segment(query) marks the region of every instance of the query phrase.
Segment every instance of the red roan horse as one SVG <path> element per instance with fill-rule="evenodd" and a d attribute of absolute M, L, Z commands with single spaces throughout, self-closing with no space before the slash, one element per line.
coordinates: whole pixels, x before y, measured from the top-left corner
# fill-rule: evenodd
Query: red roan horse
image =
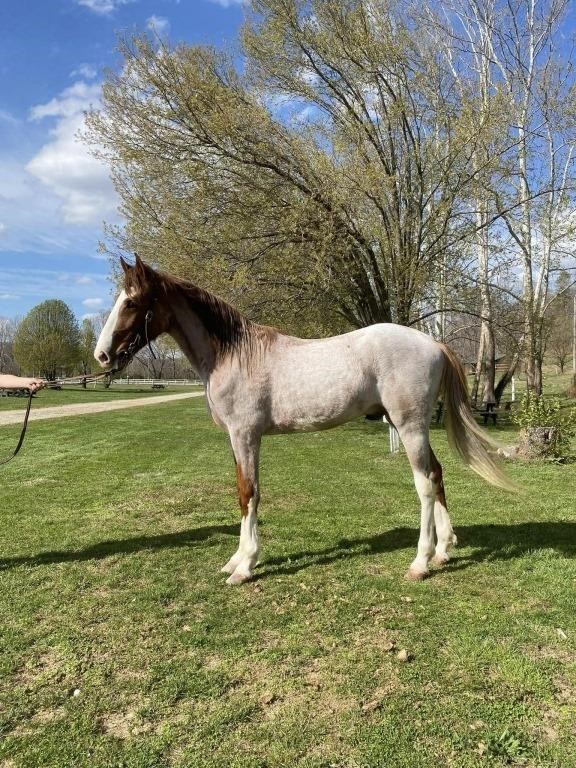
<path fill-rule="evenodd" d="M 251 578 L 259 554 L 257 508 L 260 497 L 258 475 L 261 436 L 332 428 L 363 415 L 384 415 L 397 429 L 409 459 L 421 505 L 421 522 L 417 553 L 406 576 L 410 579 L 424 579 L 432 556 L 438 565 L 448 561 L 450 547 L 456 543 L 446 506 L 441 467 L 429 444 L 429 426 L 439 393 L 443 394 L 448 435 L 452 445 L 469 466 L 494 486 L 511 487 L 487 450 L 493 447 L 488 435 L 477 425 L 469 406 L 464 371 L 451 350 L 419 331 L 394 324 L 378 324 L 338 336 L 321 339 L 302 339 L 284 335 L 275 329 L 253 323 L 224 301 L 191 283 L 156 271 L 136 257 L 135 267 L 121 260 L 125 283 L 98 340 L 94 356 L 105 369 L 119 371 L 149 341 L 166 332 L 174 338 L 205 385 L 213 421 L 228 432 L 236 463 L 237 486 L 242 514 L 239 548 L 222 569 L 229 574 L 227 584 L 239 584 Z"/>

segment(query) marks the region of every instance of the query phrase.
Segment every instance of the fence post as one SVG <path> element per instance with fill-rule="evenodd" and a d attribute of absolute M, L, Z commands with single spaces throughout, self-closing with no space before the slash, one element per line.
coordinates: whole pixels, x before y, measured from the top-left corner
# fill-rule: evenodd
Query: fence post
<path fill-rule="evenodd" d="M 392 424 L 388 422 L 384 415 L 381 420 L 386 424 L 388 424 L 389 434 L 389 445 L 391 453 L 395 453 L 399 452 L 400 448 L 400 444 L 399 435 L 396 429 Z"/>

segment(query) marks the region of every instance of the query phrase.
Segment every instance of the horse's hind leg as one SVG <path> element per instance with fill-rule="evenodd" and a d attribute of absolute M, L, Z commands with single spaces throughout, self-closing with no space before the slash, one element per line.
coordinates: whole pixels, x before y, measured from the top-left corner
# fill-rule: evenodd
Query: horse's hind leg
<path fill-rule="evenodd" d="M 409 422 L 397 427 L 413 471 L 415 486 L 421 502 L 421 512 L 420 533 L 416 557 L 405 576 L 411 580 L 421 580 L 427 576 L 429 562 L 434 555 L 436 563 L 444 563 L 449 559 L 448 550 L 456 541 L 447 511 L 442 475 L 442 469 L 429 444 L 428 429 L 418 422 Z M 435 528 L 439 543 L 435 546 Z"/>
<path fill-rule="evenodd" d="M 428 440 L 428 428 L 427 423 L 420 419 L 396 420 L 392 417 L 406 451 L 414 477 L 414 484 L 420 500 L 420 533 L 417 553 L 405 577 L 415 582 L 428 576 L 428 564 L 435 552 L 434 537 L 434 508 L 436 500 L 437 486 L 432 469 L 430 444 Z"/>
<path fill-rule="evenodd" d="M 236 552 L 221 570 L 230 574 L 226 584 L 235 585 L 240 584 L 250 579 L 258 559 L 259 549 L 257 522 L 257 509 L 260 496 L 258 484 L 258 467 L 260 438 L 249 434 L 239 434 L 229 433 L 236 464 L 236 478 L 239 502 L 242 514 L 239 545 Z"/>
<path fill-rule="evenodd" d="M 396 425 L 412 468 L 415 486 L 421 503 L 420 533 L 416 557 L 411 564 L 405 578 L 412 580 L 420 580 L 428 576 L 428 564 L 435 551 L 434 534 L 435 525 L 434 518 L 434 511 L 436 495 L 435 483 L 431 477 L 430 449 L 427 430 L 418 423 L 414 422 Z"/>
<path fill-rule="evenodd" d="M 437 542 L 433 562 L 438 565 L 444 564 L 449 561 L 450 557 L 448 553 L 450 548 L 457 544 L 457 539 L 452 528 L 448 513 L 443 482 L 442 468 L 431 448 L 430 449 L 431 471 L 430 478 L 433 482 L 436 496 L 435 497 L 434 514 Z"/>

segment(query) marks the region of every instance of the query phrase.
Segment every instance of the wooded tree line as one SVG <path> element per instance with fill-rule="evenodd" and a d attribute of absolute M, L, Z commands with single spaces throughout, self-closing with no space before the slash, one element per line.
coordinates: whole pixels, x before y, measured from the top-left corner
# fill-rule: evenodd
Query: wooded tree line
<path fill-rule="evenodd" d="M 225 52 L 137 37 L 122 43 L 123 69 L 109 75 L 103 90 L 103 108 L 89 116 L 88 142 L 110 162 L 127 224 L 108 228 L 107 251 L 138 251 L 143 258 L 219 293 L 255 318 L 303 334 L 332 333 L 384 320 L 416 326 L 448 341 L 473 337 L 478 386 L 483 375 L 482 399 L 497 399 L 519 360 L 524 363 L 529 387 L 539 393 L 546 342 L 549 317 L 567 309 L 576 272 L 573 252 L 575 195 L 576 97 L 573 53 L 566 28 L 569 0 L 253 0 L 247 13 L 239 51 Z M 496 379 L 496 360 L 504 355 L 510 365 L 501 382 Z"/>
<path fill-rule="evenodd" d="M 80 374 L 85 375 L 92 371 L 94 366 L 93 352 L 103 318 L 84 318 L 80 325 L 67 304 L 61 300 L 51 299 L 38 304 L 21 320 L 16 319 L 0 318 L 0 371 L 7 373 L 21 373 L 39 376 L 51 380 L 63 375 Z"/>
<path fill-rule="evenodd" d="M 0 372 L 41 376 L 49 380 L 54 380 L 60 377 L 75 376 L 83 377 L 100 370 L 93 356 L 96 341 L 107 317 L 107 312 L 102 312 L 92 317 L 87 317 L 79 324 L 70 308 L 62 300 L 48 300 L 36 306 L 21 320 L 0 318 Z M 147 348 L 140 353 L 127 369 L 126 374 L 138 378 L 195 378 L 188 362 L 169 337 L 155 341 L 153 357 Z"/>

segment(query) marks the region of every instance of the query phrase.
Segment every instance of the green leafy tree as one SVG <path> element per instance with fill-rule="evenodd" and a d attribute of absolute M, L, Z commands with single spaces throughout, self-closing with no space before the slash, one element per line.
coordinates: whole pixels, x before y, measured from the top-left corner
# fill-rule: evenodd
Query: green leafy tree
<path fill-rule="evenodd" d="M 559 273 L 556 285 L 556 291 L 552 296 L 546 311 L 546 323 L 544 327 L 546 334 L 546 350 L 550 359 L 559 367 L 560 373 L 564 373 L 564 369 L 572 353 L 574 341 L 573 335 L 574 331 L 573 325 L 574 317 L 574 298 L 575 290 L 574 281 L 568 272 L 563 270 Z"/>
<path fill-rule="evenodd" d="M 466 202 L 473 195 L 476 173 L 472 163 L 475 148 L 485 146 L 494 110 L 486 109 L 481 118 L 473 107 L 474 90 L 459 82 L 467 100 L 455 97 L 454 76 L 438 57 L 436 42 L 414 26 L 403 2 L 384 0 L 255 0 L 242 36 L 246 65 L 239 74 L 231 57 L 200 47 L 160 48 L 142 37 L 123 45 L 124 65 L 120 74 L 111 74 L 103 90 L 103 111 L 89 117 L 90 138 L 111 164 L 128 226 L 111 232 L 115 247 L 135 251 L 169 270 L 207 285 L 257 316 L 300 330 L 361 326 L 380 321 L 416 322 L 437 278 L 440 261 L 445 272 L 462 257 L 457 244 L 474 233 L 478 225 Z"/>
<path fill-rule="evenodd" d="M 13 353 L 13 343 L 14 337 L 18 323 L 16 320 L 2 317 L 0 317 L 0 372 L 5 373 L 18 373 L 17 367 Z"/>
<path fill-rule="evenodd" d="M 36 306 L 24 317 L 17 330 L 14 341 L 14 357 L 24 372 L 38 374 L 53 381 L 59 373 L 71 371 L 80 360 L 80 334 L 78 324 L 73 313 L 66 303 L 60 300 L 47 300 Z"/>
<path fill-rule="evenodd" d="M 97 336 L 94 321 L 90 318 L 84 318 L 79 333 L 79 348 L 80 362 L 82 373 L 85 376 L 92 372 L 96 365 L 93 353 L 97 342 Z M 84 388 L 87 384 L 83 382 Z"/>

